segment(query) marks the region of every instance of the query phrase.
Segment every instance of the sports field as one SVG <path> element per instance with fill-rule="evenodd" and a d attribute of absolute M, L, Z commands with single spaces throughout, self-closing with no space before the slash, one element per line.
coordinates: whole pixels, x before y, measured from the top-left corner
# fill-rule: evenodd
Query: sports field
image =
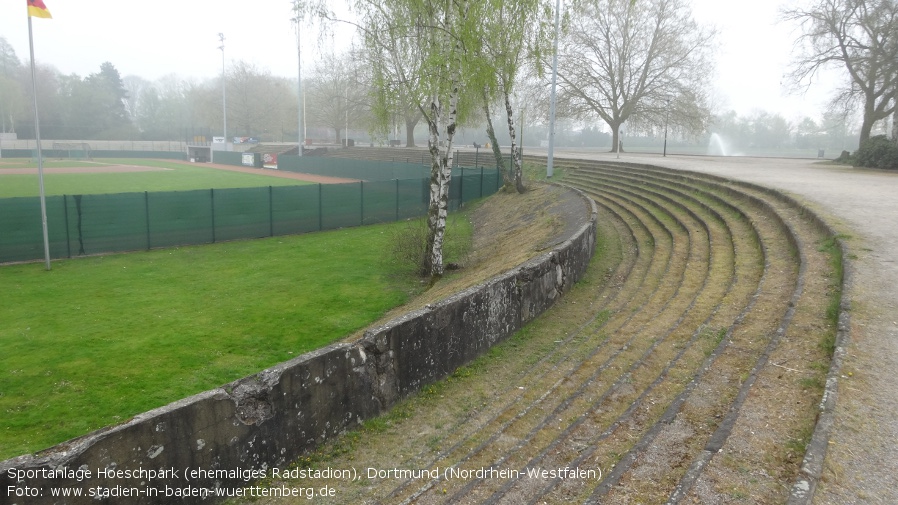
<path fill-rule="evenodd" d="M 89 161 L 61 160 L 45 160 L 44 165 L 45 195 L 100 194 L 152 191 L 169 191 L 299 185 L 319 182 L 309 177 L 303 177 L 299 174 L 288 174 L 267 170 L 215 166 L 166 160 L 126 159 L 105 159 Z M 39 188 L 36 163 L 26 159 L 0 159 L 0 198 L 39 196 Z M 269 172 L 275 172 L 276 177 L 270 176 Z"/>
<path fill-rule="evenodd" d="M 389 248 L 409 225 L 404 222 L 308 234 L 54 261 L 48 273 L 42 263 L 0 265 L 0 460 L 39 450 L 159 406 L 232 381 L 339 339 L 370 323 L 403 302 L 421 286 L 416 279 L 398 272 L 389 258 Z M 44 165 L 47 195 L 189 190 L 310 184 L 303 174 L 154 160 L 112 159 L 100 161 L 49 161 Z M 38 195 L 36 168 L 29 160 L 1 159 L 0 164 L 0 198 Z M 463 218 L 451 227 L 463 244 L 471 229 Z"/>
<path fill-rule="evenodd" d="M 301 235 L 56 261 L 49 273 L 38 263 L 0 266 L 1 307 L 0 321 L 0 460 L 36 451 L 190 395 L 216 387 L 327 344 L 373 322 L 390 309 L 403 303 L 420 285 L 415 278 L 399 276 L 386 258 L 389 246 L 408 224 L 402 222 Z M 467 221 L 460 218 L 452 231 L 464 232 Z"/>

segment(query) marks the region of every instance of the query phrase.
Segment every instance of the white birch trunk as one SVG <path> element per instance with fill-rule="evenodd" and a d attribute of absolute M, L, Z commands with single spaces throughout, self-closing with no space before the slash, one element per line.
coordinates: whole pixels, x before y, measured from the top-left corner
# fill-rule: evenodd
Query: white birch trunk
<path fill-rule="evenodd" d="M 444 264 L 442 252 L 448 211 L 449 194 L 454 156 L 452 148 L 457 119 L 458 85 L 450 92 L 448 116 L 445 127 L 446 137 L 443 142 L 438 138 L 441 128 L 437 128 L 437 136 L 431 135 L 431 157 L 437 156 L 435 162 L 432 161 L 430 194 L 431 200 L 428 213 L 429 239 L 429 273 L 432 279 L 437 279 L 444 274 Z M 438 104 L 438 100 L 433 101 Z"/>
<path fill-rule="evenodd" d="M 445 222 L 440 226 L 440 207 L 443 172 L 441 165 L 444 159 L 440 135 L 442 128 L 442 107 L 438 96 L 432 96 L 428 121 L 429 135 L 428 146 L 431 158 L 430 184 L 428 214 L 428 234 L 422 274 L 437 277 L 441 275 L 443 271 L 442 246 Z"/>
<path fill-rule="evenodd" d="M 507 116 L 508 127 L 511 143 L 512 167 L 512 177 L 514 181 L 515 187 L 518 193 L 525 193 L 525 188 L 523 183 L 522 168 L 522 161 L 520 152 L 517 147 L 516 140 L 516 131 L 513 118 L 513 110 L 510 102 L 510 98 L 507 91 L 503 91 Z"/>
<path fill-rule="evenodd" d="M 428 241 L 424 266 L 432 282 L 440 278 L 444 272 L 443 256 L 442 252 L 448 211 L 449 191 L 452 173 L 453 155 L 452 149 L 458 114 L 457 109 L 461 84 L 461 46 L 455 41 L 455 55 L 447 63 L 450 87 L 448 95 L 448 109 L 445 127 L 445 139 L 440 139 L 443 132 L 443 104 L 439 96 L 434 95 L 431 100 L 431 116 L 428 121 L 430 131 L 429 148 L 432 160 L 430 190 L 430 201 L 428 211 Z M 452 33 L 452 18 L 450 13 L 446 19 L 446 33 Z M 461 15 L 463 19 L 467 14 L 467 1 L 461 0 Z"/>
<path fill-rule="evenodd" d="M 440 138 L 443 131 L 442 105 L 438 97 L 433 98 L 431 104 L 431 118 L 428 123 L 430 131 L 429 148 L 431 159 L 430 201 L 428 211 L 428 240 L 424 268 L 432 279 L 438 279 L 444 272 L 444 264 L 442 252 L 448 211 L 449 194 L 454 156 L 452 149 L 457 120 L 458 85 L 450 92 L 448 117 L 445 128 L 445 140 Z"/>

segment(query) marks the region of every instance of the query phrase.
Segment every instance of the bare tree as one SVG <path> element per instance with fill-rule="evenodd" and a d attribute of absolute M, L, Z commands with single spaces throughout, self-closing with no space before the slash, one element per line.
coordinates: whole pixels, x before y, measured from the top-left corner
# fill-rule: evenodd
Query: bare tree
<path fill-rule="evenodd" d="M 127 92 L 127 96 L 124 100 L 127 113 L 133 121 L 138 117 L 140 106 L 140 102 L 145 90 L 153 85 L 148 80 L 136 75 L 128 75 L 122 79 L 124 88 Z"/>
<path fill-rule="evenodd" d="M 311 125 L 323 126 L 331 129 L 335 132 L 336 142 L 341 144 L 342 134 L 348 123 L 359 127 L 363 122 L 367 126 L 370 103 L 368 86 L 364 84 L 363 71 L 356 63 L 359 59 L 358 55 L 351 52 L 320 61 L 315 67 L 306 92 L 309 103 L 307 122 Z"/>
<path fill-rule="evenodd" d="M 895 112 L 898 93 L 898 11 L 898 0 L 818 0 L 808 8 L 787 9 L 783 11 L 783 18 L 800 24 L 803 32 L 796 43 L 802 51 L 794 62 L 790 76 L 799 85 L 810 86 L 820 70 L 829 67 L 842 67 L 847 74 L 847 83 L 831 100 L 831 108 L 848 111 L 859 108 L 863 111 L 860 139 L 861 144 L 870 137 L 874 124 Z"/>
<path fill-rule="evenodd" d="M 15 131 L 15 118 L 22 114 L 26 100 L 20 86 L 15 79 L 19 71 L 21 64 L 13 48 L 4 37 L 0 36 L 0 134 L 9 131 Z"/>
<path fill-rule="evenodd" d="M 266 69 L 261 69 L 253 64 L 236 60 L 228 71 L 227 92 L 228 119 L 234 121 L 236 134 L 250 136 L 264 136 L 271 140 L 281 138 L 285 125 L 293 126 L 295 121 L 284 121 L 284 115 L 297 108 L 289 104 L 294 103 L 295 97 L 286 79 L 275 77 Z M 295 113 L 290 118 L 295 119 Z"/>
<path fill-rule="evenodd" d="M 584 119 L 598 117 L 612 129 L 612 151 L 618 151 L 620 126 L 627 121 L 642 129 L 663 124 L 669 110 L 671 123 L 686 131 L 697 131 L 702 129 L 710 116 L 706 102 L 707 75 L 711 66 L 709 52 L 714 33 L 701 27 L 693 20 L 687 3 L 683 0 L 584 0 L 574 5 L 567 32 L 559 44 L 558 78 L 560 110 L 573 117 Z"/>

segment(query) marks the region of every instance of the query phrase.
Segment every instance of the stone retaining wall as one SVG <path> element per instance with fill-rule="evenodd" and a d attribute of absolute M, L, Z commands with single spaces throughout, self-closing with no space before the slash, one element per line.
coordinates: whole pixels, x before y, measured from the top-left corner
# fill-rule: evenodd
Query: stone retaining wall
<path fill-rule="evenodd" d="M 206 490 L 243 488 L 267 473 L 270 468 L 286 465 L 325 440 L 383 412 L 403 398 L 444 377 L 497 344 L 548 308 L 583 275 L 594 252 L 596 240 L 596 207 L 589 199 L 572 189 L 569 198 L 583 198 L 585 213 L 591 208 L 591 218 L 566 241 L 545 254 L 484 283 L 367 331 L 359 341 L 335 344 L 301 356 L 225 386 L 199 394 L 137 416 L 127 422 L 75 439 L 34 455 L 28 455 L 0 462 L 0 504 L 192 503 L 221 501 L 206 495 Z M 52 490 L 82 490 L 82 498 L 53 498 Z M 187 492 L 198 495 L 186 499 L 181 496 Z M 98 500 L 89 493 L 106 497 Z"/>

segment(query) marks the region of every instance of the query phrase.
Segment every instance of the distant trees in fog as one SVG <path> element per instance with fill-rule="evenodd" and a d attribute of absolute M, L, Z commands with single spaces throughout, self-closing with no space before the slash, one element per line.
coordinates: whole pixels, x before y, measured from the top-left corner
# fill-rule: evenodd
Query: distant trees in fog
<path fill-rule="evenodd" d="M 208 141 L 222 130 L 222 109 L 221 76 L 199 82 L 171 74 L 152 82 L 139 76 L 121 76 L 113 64 L 105 61 L 97 72 L 84 77 L 75 74 L 65 75 L 53 67 L 39 63 L 35 69 L 42 137 L 49 139 L 88 140 L 192 140 L 200 136 Z M 267 70 L 243 61 L 228 63 L 226 74 L 229 135 L 256 137 L 266 141 L 296 141 L 298 137 L 298 105 L 296 80 L 274 76 Z M 310 135 L 327 133 L 315 127 L 333 128 L 346 125 L 345 107 L 328 116 L 319 110 L 333 111 L 334 95 L 320 92 L 328 87 L 345 99 L 347 91 L 353 101 L 349 128 L 365 130 L 367 123 L 363 103 L 366 93 L 348 68 L 356 64 L 348 61 L 335 65 L 323 63 L 303 81 L 308 92 L 306 107 L 311 112 L 306 122 Z M 0 36 L 0 132 L 16 132 L 21 139 L 32 138 L 34 133 L 31 103 L 31 77 L 28 63 L 20 60 L 10 44 Z M 313 122 L 317 118 L 331 117 L 328 121 Z"/>
<path fill-rule="evenodd" d="M 732 147 L 739 150 L 763 149 L 767 150 L 788 149 L 811 149 L 850 150 L 857 144 L 857 132 L 850 130 L 843 118 L 837 114 L 826 114 L 820 122 L 807 116 L 797 121 L 789 121 L 780 115 L 764 111 L 756 111 L 749 115 L 739 116 L 733 111 L 712 116 L 709 133 L 716 133 L 726 138 Z"/>

